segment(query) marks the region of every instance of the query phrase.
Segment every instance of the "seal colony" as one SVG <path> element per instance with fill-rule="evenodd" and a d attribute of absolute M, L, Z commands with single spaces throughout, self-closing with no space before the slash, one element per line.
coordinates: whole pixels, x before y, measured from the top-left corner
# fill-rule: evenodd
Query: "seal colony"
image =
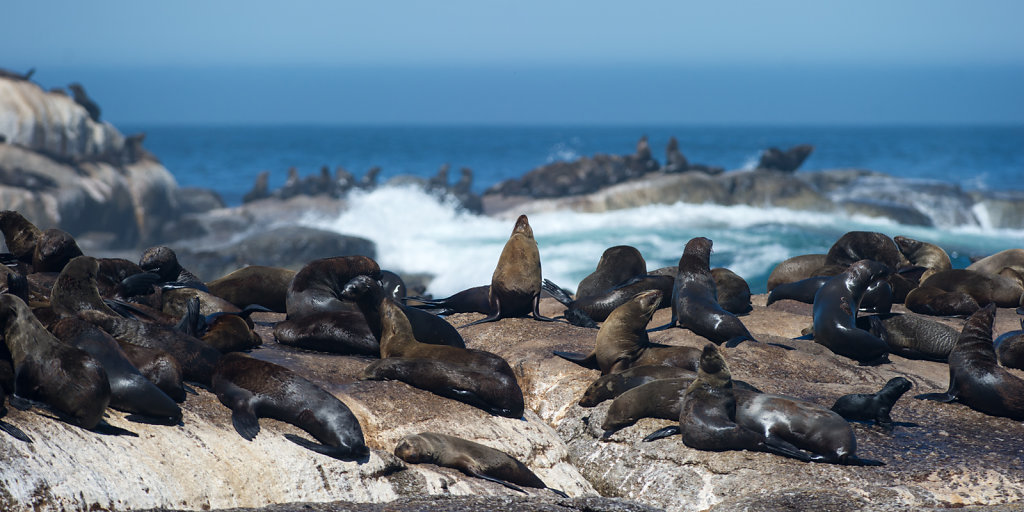
<path fill-rule="evenodd" d="M 114 401 L 109 377 L 105 389 L 98 375 L 114 375 L 114 367 L 83 352 L 68 352 L 49 332 L 104 332 L 107 350 L 120 347 L 126 361 L 159 386 L 126 347 L 157 349 L 174 361 L 199 394 L 215 392 L 241 437 L 252 440 L 260 428 L 257 417 L 275 418 L 301 428 L 317 441 L 289 435 L 288 439 L 320 455 L 358 463 L 392 447 L 364 441 L 364 413 L 340 400 L 337 393 L 304 377 L 302 365 L 277 364 L 258 358 L 270 345 L 287 352 L 269 335 L 287 322 L 299 322 L 361 332 L 374 341 L 366 356 L 325 356 L 360 362 L 355 378 L 397 380 L 395 386 L 414 386 L 514 420 L 534 414 L 524 390 L 533 385 L 521 360 L 513 367 L 502 355 L 477 349 L 481 333 L 503 332 L 500 325 L 493 330 L 469 329 L 463 343 L 429 344 L 420 339 L 396 285 L 382 282 L 383 272 L 372 258 L 350 256 L 314 261 L 293 275 L 285 291 L 281 279 L 288 272 L 265 268 L 206 283 L 192 281 L 177 262 L 146 265 L 154 270 L 175 269 L 170 276 L 123 283 L 145 272 L 122 264 L 121 283 L 104 288 L 135 291 L 118 299 L 100 290 L 96 274 L 100 264 L 86 255 L 66 260 L 49 293 L 24 301 L 16 270 L 8 270 L 7 293 L 0 294 L 0 324 L 15 376 L 10 402 L 17 407 L 42 404 L 82 428 L 95 428 Z M 757 457 L 847 465 L 875 465 L 858 454 L 858 447 L 881 459 L 888 458 L 871 445 L 858 446 L 850 423 L 824 405 L 739 386 L 729 366 L 744 368 L 744 379 L 758 379 L 758 369 L 747 359 L 766 350 L 785 363 L 799 361 L 807 347 L 798 343 L 795 355 L 758 342 L 731 347 L 730 340 L 753 340 L 745 319 L 720 307 L 710 266 L 710 240 L 698 237 L 687 243 L 673 278 L 672 315 L 691 323 L 685 336 L 704 340 L 703 348 L 652 342 L 646 328 L 665 301 L 661 290 L 641 290 L 611 311 L 597 332 L 558 322 L 536 325 L 551 335 L 548 352 L 559 345 L 558 333 L 586 333 L 593 345 L 588 361 L 603 374 L 578 401 L 596 414 L 606 411 L 606 431 L 648 429 L 631 409 L 644 402 L 640 417 L 671 418 L 684 435 L 680 450 L 742 450 L 764 452 Z M 942 401 L 957 400 L 987 414 L 1019 418 L 1019 405 L 1011 401 L 1021 380 L 1009 373 L 1001 377 L 993 393 L 1008 400 L 996 404 L 972 394 L 970 386 L 985 372 L 1001 375 L 997 362 L 975 347 L 992 341 L 991 323 L 997 306 L 988 304 L 968 320 L 955 346 L 919 338 L 937 330 L 918 319 L 903 325 L 889 321 L 898 313 L 862 317 L 857 312 L 861 287 L 903 270 L 872 260 L 820 259 L 806 258 L 822 265 L 806 272 L 789 272 L 789 283 L 820 271 L 833 276 L 818 289 L 813 317 L 815 339 L 842 357 L 871 363 L 876 352 L 919 351 L 938 361 L 948 357 L 951 379 Z M 176 328 L 183 315 L 178 293 L 185 290 L 205 306 L 221 308 L 241 327 L 255 309 L 251 304 L 219 304 L 196 289 L 242 289 L 236 296 L 284 303 L 288 316 L 260 316 L 256 324 L 272 319 L 278 328 L 262 325 L 263 344 L 243 344 L 244 355 L 222 344 L 224 352 Z M 527 251 L 503 251 L 487 294 L 485 320 L 497 322 L 531 313 L 540 319 L 539 258 L 528 222 L 521 216 L 508 243 Z M 474 476 L 491 477 L 511 488 L 547 487 L 515 457 L 501 456 L 446 438 L 429 456 L 413 457 L 411 446 L 393 451 L 405 460 L 451 466 Z M 904 428 L 891 417 L 912 420 L 896 400 L 909 387 L 907 379 L 895 380 L 876 395 L 829 396 L 838 411 L 852 420 L 873 420 L 883 427 Z M 82 368 L 44 385 L 38 367 L 55 358 Z M 858 244 L 887 248 L 876 235 L 844 239 L 842 255 L 870 255 Z M 33 230 L 14 221 L 8 245 L 23 249 Z M 624 274 L 656 275 L 636 266 L 617 276 L 603 269 L 609 288 L 620 288 Z M 713 317 L 738 322 L 728 331 L 704 330 L 700 321 Z M 177 422 L 191 399 L 183 396 L 184 403 L 154 414 Z M 837 348 L 863 339 L 879 340 L 868 351 Z M 755 303 L 759 311 L 788 308 L 785 298 L 766 308 Z M 432 317 L 423 324 L 452 326 L 448 320 Z M 90 383 L 85 391 L 67 391 L 67 384 Z M 611 253 L 636 262 L 626 247 Z M 654 408 L 636 396 L 659 397 Z M 47 339 L 45 344 L 27 344 L 29 337 Z M 2 212 L 0 220 L 18 219 L 13 212 Z M 170 248 L 147 252 L 166 257 Z M 74 240 L 55 236 L 68 248 Z M 388 430 L 392 426 L 375 424 L 372 430 Z M 911 265 L 891 257 L 890 265 Z M 506 264 L 517 270 L 498 272 Z M 551 357 L 553 365 L 568 363 Z M 518 266 L 520 255 L 529 265 Z"/>

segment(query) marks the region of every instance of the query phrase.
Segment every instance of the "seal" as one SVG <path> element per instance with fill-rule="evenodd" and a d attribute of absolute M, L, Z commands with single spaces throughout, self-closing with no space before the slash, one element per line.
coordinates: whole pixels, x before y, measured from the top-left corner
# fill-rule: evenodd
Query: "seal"
<path fill-rule="evenodd" d="M 144 416 L 157 423 L 178 424 L 182 417 L 182 412 L 174 400 L 157 387 L 154 383 L 144 377 L 132 364 L 115 339 L 97 327 L 77 318 L 64 318 L 53 326 L 52 332 L 54 336 L 69 345 L 84 350 L 99 361 L 106 373 L 110 387 L 111 396 L 109 405 L 115 409 Z"/>
<path fill-rule="evenodd" d="M 341 460 L 366 459 L 369 454 L 359 422 L 348 407 L 336 397 L 285 367 L 235 352 L 226 355 L 218 362 L 212 378 L 212 387 L 221 403 L 232 410 L 232 422 L 237 432 L 245 439 L 251 441 L 260 431 L 258 417 L 268 417 L 289 423 L 311 434 L 320 443 L 315 443 L 294 435 L 285 435 L 288 440 L 313 451 Z"/>
<path fill-rule="evenodd" d="M 88 256 L 78 256 L 68 262 L 60 272 L 54 284 L 50 294 L 50 301 L 53 311 L 62 318 L 76 316 L 79 311 L 90 310 L 96 310 L 111 315 L 117 314 L 105 304 L 99 293 L 97 279 L 99 264 L 95 258 Z"/>
<path fill-rule="evenodd" d="M 0 418 L 5 417 L 8 411 L 4 404 L 9 393 L 13 392 L 15 380 L 13 365 L 8 360 L 0 359 Z M 29 443 L 33 442 L 31 438 L 26 433 L 16 426 L 1 419 L 0 420 L 0 429 L 18 440 Z"/>
<path fill-rule="evenodd" d="M 926 268 L 920 279 L 923 281 L 935 273 L 942 271 L 951 269 L 952 265 L 948 254 L 940 247 L 934 244 L 917 240 L 904 236 L 895 236 L 893 239 L 901 253 L 907 258 L 912 265 Z"/>
<path fill-rule="evenodd" d="M 1005 268 L 1011 268 L 1020 274 L 1024 274 L 1024 249 L 1016 248 L 1004 250 L 986 257 L 974 262 L 966 268 L 969 270 L 995 274 Z"/>
<path fill-rule="evenodd" d="M 802 280 L 814 276 L 813 272 L 819 268 L 825 265 L 826 254 L 808 254 L 795 256 L 785 260 L 774 267 L 767 280 L 767 291 L 770 292 L 778 285 Z"/>
<path fill-rule="evenodd" d="M 389 270 L 382 270 L 381 275 L 380 284 L 387 294 L 397 301 L 403 301 L 407 295 L 407 288 L 405 283 L 401 276 Z"/>
<path fill-rule="evenodd" d="M 130 298 L 135 295 L 147 295 L 153 292 L 152 286 L 136 290 L 128 288 L 133 281 L 141 278 L 128 279 L 145 273 L 136 263 L 122 258 L 97 258 L 98 266 L 96 277 L 99 294 L 104 297 Z M 127 278 L 128 284 L 124 283 Z"/>
<path fill-rule="evenodd" d="M 891 273 L 910 265 L 908 261 L 892 238 L 882 233 L 861 231 L 852 231 L 844 234 L 832 245 L 826 256 L 825 265 L 833 265 L 848 266 L 858 261 L 866 259 L 878 262 L 888 267 Z"/>
<path fill-rule="evenodd" d="M 474 442 L 448 435 L 429 432 L 422 432 L 418 434 L 406 436 L 399 441 L 394 450 L 394 454 L 405 462 L 414 464 L 427 463 L 456 469 L 469 476 L 494 482 L 514 490 L 526 493 L 519 486 L 543 489 L 549 489 L 528 467 L 518 460 L 499 450 Z M 555 493 L 563 497 L 568 497 L 563 491 L 551 489 Z"/>
<path fill-rule="evenodd" d="M 912 387 L 912 383 L 904 377 L 896 377 L 889 380 L 879 392 L 872 394 L 850 394 L 841 396 L 830 409 L 848 420 L 861 421 L 873 421 L 880 426 L 888 430 L 892 430 L 893 422 L 890 414 L 893 406 L 898 399 Z"/>
<path fill-rule="evenodd" d="M 31 264 L 37 241 L 42 235 L 42 231 L 18 212 L 13 210 L 0 211 L 0 229 L 4 236 L 6 246 L 14 258 L 23 263 Z M 19 269 L 19 273 L 26 273 L 23 269 Z"/>
<path fill-rule="evenodd" d="M 711 273 L 709 264 L 713 241 L 702 236 L 689 240 L 679 261 L 672 300 L 673 306 L 671 319 L 669 323 L 653 330 L 659 330 L 678 325 L 706 338 L 717 344 L 729 342 L 728 346 L 733 346 L 745 340 L 756 341 L 743 324 L 735 315 L 722 308 L 717 301 L 716 285 Z"/>
<path fill-rule="evenodd" d="M 792 300 L 808 304 L 813 304 L 815 295 L 833 276 L 817 276 L 794 282 L 781 284 L 772 289 L 767 298 L 766 306 L 785 299 Z M 880 279 L 870 284 L 865 290 L 858 310 L 867 312 L 880 313 L 890 313 L 892 305 L 892 288 L 886 280 Z"/>
<path fill-rule="evenodd" d="M 718 267 L 711 270 L 711 274 L 716 286 L 717 299 L 720 306 L 727 311 L 736 315 L 740 315 L 752 311 L 751 296 L 749 285 L 743 278 L 726 268 Z"/>
<path fill-rule="evenodd" d="M 959 335 L 957 330 L 947 325 L 914 313 L 894 314 L 893 313 L 858 317 L 857 326 L 877 336 L 887 343 L 891 352 L 906 358 L 931 360 L 945 362 Z"/>
<path fill-rule="evenodd" d="M 223 353 L 250 350 L 262 344 L 261 338 L 252 330 L 251 321 L 248 316 L 255 311 L 268 311 L 268 309 L 257 305 L 251 305 L 241 312 L 221 312 L 206 316 L 201 315 L 200 308 L 200 300 L 197 295 L 188 300 L 186 313 L 175 327 L 180 331 L 200 339 L 205 343 Z"/>
<path fill-rule="evenodd" d="M 32 262 L 34 272 L 60 272 L 70 260 L 83 254 L 76 241 L 69 233 L 55 228 L 44 230 L 34 247 Z"/>
<path fill-rule="evenodd" d="M 603 253 L 594 272 L 583 278 L 577 287 L 576 298 L 585 297 L 603 292 L 624 282 L 635 276 L 647 273 L 646 263 L 639 250 L 631 246 L 621 245 L 608 248 Z"/>
<path fill-rule="evenodd" d="M 181 366 L 184 379 L 206 386 L 210 385 L 214 367 L 221 356 L 220 352 L 199 340 L 169 326 L 123 318 L 94 310 L 86 310 L 78 312 L 78 317 L 102 329 L 119 341 L 145 347 L 162 349 L 172 355 Z"/>
<path fill-rule="evenodd" d="M 813 310 L 814 341 L 829 348 L 834 353 L 857 360 L 860 364 L 876 364 L 887 361 L 888 345 L 877 336 L 857 327 L 856 322 L 856 313 L 865 290 L 869 284 L 885 276 L 890 271 L 884 264 L 871 260 L 861 260 L 849 266 L 846 271 L 832 278 L 821 287 L 815 296 Z"/>
<path fill-rule="evenodd" d="M 935 273 L 921 283 L 921 287 L 933 287 L 948 292 L 962 292 L 968 294 L 980 305 L 995 303 L 998 307 L 1015 308 L 1021 305 L 1021 297 L 1024 293 L 1024 289 L 1019 280 L 1003 276 L 1003 275 L 964 269 L 952 269 Z"/>
<path fill-rule="evenodd" d="M 671 296 L 675 280 L 674 275 L 665 275 L 645 274 L 634 277 L 614 287 L 592 295 L 573 300 L 567 292 L 557 285 L 549 280 L 544 280 L 543 289 L 567 308 L 563 315 L 569 323 L 581 327 L 597 328 L 597 321 L 605 321 L 612 311 L 626 303 L 636 295 L 645 291 L 656 290 L 661 291 L 663 299 L 658 309 L 671 306 Z"/>
<path fill-rule="evenodd" d="M 139 372 L 175 401 L 179 403 L 184 402 L 186 395 L 186 391 L 183 381 L 183 376 L 180 363 L 166 351 L 160 349 L 144 347 L 125 342 L 117 341 L 129 361 Z"/>
<path fill-rule="evenodd" d="M 139 267 L 144 270 L 154 272 L 160 276 L 161 283 L 179 287 L 188 287 L 208 292 L 209 290 L 205 283 L 194 274 L 181 266 L 174 251 L 167 246 L 155 246 L 145 250 L 139 259 Z"/>
<path fill-rule="evenodd" d="M 990 303 L 969 317 L 949 357 L 949 387 L 945 393 L 929 393 L 916 396 L 916 398 L 947 403 L 957 401 L 986 414 L 1024 421 L 1024 381 L 998 365 L 992 341 L 992 327 L 996 309 L 995 305 Z"/>
<path fill-rule="evenodd" d="M 381 303 L 387 300 L 392 301 L 399 306 L 410 323 L 414 338 L 423 343 L 454 346 L 464 348 L 466 343 L 456 329 L 447 321 L 420 309 L 407 306 L 393 298 L 393 293 L 383 287 L 382 283 L 367 275 L 357 275 L 348 281 L 342 289 L 341 296 L 346 299 L 355 301 L 363 315 L 366 323 L 377 339 L 381 339 L 381 318 L 380 311 Z"/>
<path fill-rule="evenodd" d="M 490 314 L 490 308 L 489 300 L 490 294 L 490 285 L 483 285 L 463 290 L 447 298 L 439 299 L 431 299 L 423 297 L 410 297 L 409 299 L 417 302 L 411 306 L 418 309 L 441 310 L 436 314 L 445 315 L 456 313 L 473 313 Z"/>
<path fill-rule="evenodd" d="M 258 304 L 268 308 L 275 312 L 286 313 L 286 300 L 289 286 L 296 273 L 292 270 L 282 268 L 266 266 L 246 266 L 208 283 L 207 284 L 211 294 L 222 298 L 240 308 L 252 304 Z"/>
<path fill-rule="evenodd" d="M 633 366 L 650 365 L 665 365 L 695 370 L 699 361 L 700 351 L 691 347 L 673 346 L 651 343 L 646 328 L 648 323 L 662 301 L 662 293 L 657 290 L 649 290 L 635 295 L 630 301 L 615 309 L 598 331 L 595 347 L 592 353 L 586 356 L 579 354 L 560 351 L 553 351 L 555 355 L 589 368 L 601 369 L 602 375 L 621 372 Z"/>
<path fill-rule="evenodd" d="M 710 343 L 704 346 L 697 378 L 683 394 L 679 426 L 662 429 L 648 436 L 644 441 L 652 441 L 678 432 L 683 434 L 683 443 L 692 448 L 712 451 L 741 450 L 764 451 L 805 461 L 850 465 L 880 465 L 884 463 L 856 457 L 856 441 L 850 424 L 837 413 L 811 403 L 783 396 L 759 393 L 733 388 L 731 374 L 724 359 L 716 346 Z"/>
<path fill-rule="evenodd" d="M 996 352 L 999 363 L 1004 367 L 1020 369 L 1024 369 L 1024 319 L 1021 319 L 1021 330 L 1010 331 L 996 338 L 994 342 L 994 348 Z"/>
<path fill-rule="evenodd" d="M 693 371 L 670 366 L 658 365 L 642 365 L 629 368 L 621 372 L 604 375 L 595 380 L 584 392 L 578 403 L 581 407 L 587 408 L 596 406 L 604 401 L 616 398 L 626 391 L 656 380 L 676 378 L 688 378 L 693 379 L 697 375 Z"/>
<path fill-rule="evenodd" d="M 966 317 L 974 313 L 981 307 L 975 299 L 969 294 L 959 291 L 948 292 L 933 286 L 919 286 L 908 293 L 904 302 L 906 308 L 913 312 L 926 315 L 939 316 L 951 316 Z"/>
<path fill-rule="evenodd" d="M 538 246 L 526 215 L 520 215 L 509 238 L 503 249 L 493 274 L 489 290 L 489 314 L 484 318 L 462 326 L 463 327 L 514 317 L 524 317 L 532 311 L 534 319 L 545 321 L 554 321 L 539 314 L 539 305 L 542 281 L 541 266 Z"/>
<path fill-rule="evenodd" d="M 414 387 L 432 392 L 443 397 L 463 402 L 495 415 L 513 418 L 521 418 L 525 408 L 523 395 L 514 377 L 504 372 L 480 371 L 464 364 L 434 359 L 391 357 L 373 362 L 364 369 L 360 378 L 364 380 L 398 380 Z"/>
<path fill-rule="evenodd" d="M 0 298 L 0 324 L 3 328 L 4 340 L 10 353 L 15 371 L 15 397 L 42 402 L 51 407 L 69 422 L 87 429 L 94 429 L 99 424 L 111 398 L 110 384 L 101 363 L 83 350 L 64 344 L 47 331 L 21 299 L 9 294 L 2 294 Z"/>

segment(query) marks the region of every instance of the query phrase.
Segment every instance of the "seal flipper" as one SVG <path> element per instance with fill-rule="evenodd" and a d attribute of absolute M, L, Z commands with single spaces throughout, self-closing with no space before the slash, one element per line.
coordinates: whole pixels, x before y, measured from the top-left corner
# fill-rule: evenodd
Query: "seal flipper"
<path fill-rule="evenodd" d="M 467 475 L 500 484 L 510 489 L 527 494 L 529 494 L 520 487 L 504 480 L 474 471 L 470 469 L 464 469 L 464 471 Z"/>
<path fill-rule="evenodd" d="M 645 437 L 642 441 L 645 442 L 649 442 L 668 437 L 682 433 L 679 425 L 675 425 L 660 429 L 652 433 Z"/>
<path fill-rule="evenodd" d="M 112 425 L 102 419 L 96 426 L 88 430 L 99 434 L 113 436 L 118 436 L 139 437 L 138 434 L 123 428 Z"/>
<path fill-rule="evenodd" d="M 543 321 L 548 322 L 555 322 L 556 320 L 552 318 L 547 317 L 540 314 L 539 310 L 540 298 L 539 292 L 533 299 L 533 316 L 535 320 Z"/>
<path fill-rule="evenodd" d="M 491 322 L 496 321 L 502 318 L 501 313 L 500 299 L 496 295 L 494 298 L 495 306 L 494 311 L 488 316 L 482 319 L 458 327 L 459 329 L 483 323 Z"/>
<path fill-rule="evenodd" d="M 0 420 L 0 430 L 6 432 L 13 437 L 24 442 L 31 443 L 33 442 L 31 438 L 23 431 L 19 428 L 5 421 Z"/>
<path fill-rule="evenodd" d="M 936 401 L 944 403 L 950 403 L 956 400 L 957 396 L 952 393 L 948 391 L 944 393 L 931 393 L 916 395 L 914 398 L 922 400 L 927 400 Z"/>
<path fill-rule="evenodd" d="M 143 295 L 151 295 L 154 291 L 153 286 L 159 283 L 161 279 L 158 273 L 148 271 L 129 276 L 123 279 L 117 287 L 118 294 L 125 298 Z"/>
<path fill-rule="evenodd" d="M 560 497 L 568 499 L 569 497 L 565 492 L 558 489 L 553 488 L 549 487 L 546 487 L 546 488 Z"/>
<path fill-rule="evenodd" d="M 559 302 L 568 308 L 573 302 L 571 295 L 568 291 L 554 283 L 548 279 L 544 279 L 542 285 L 542 290 L 546 291 Z"/>
<path fill-rule="evenodd" d="M 585 356 L 579 353 L 554 350 L 552 353 L 557 356 L 589 369 L 599 369 L 597 362 L 596 357 L 593 353 Z"/>
<path fill-rule="evenodd" d="M 232 423 L 236 431 L 241 436 L 248 441 L 252 441 L 260 431 L 258 419 L 255 413 L 252 401 L 254 397 L 252 393 L 244 389 L 232 385 L 229 389 L 225 390 L 223 394 L 227 401 L 232 404 Z"/>
<path fill-rule="evenodd" d="M 349 461 L 355 459 L 360 459 L 368 455 L 370 451 L 362 452 L 355 452 L 344 447 L 336 447 L 314 442 L 299 436 L 292 434 L 284 434 L 284 437 L 290 441 L 302 447 L 310 450 L 336 459 Z"/>
<path fill-rule="evenodd" d="M 583 311 L 576 309 L 566 309 L 563 315 L 566 320 L 571 324 L 579 327 L 599 329 L 599 327 L 597 323 Z"/>

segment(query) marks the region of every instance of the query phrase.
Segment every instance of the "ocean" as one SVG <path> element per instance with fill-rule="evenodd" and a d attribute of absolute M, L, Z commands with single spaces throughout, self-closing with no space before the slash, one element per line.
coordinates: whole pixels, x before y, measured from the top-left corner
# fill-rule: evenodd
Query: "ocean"
<path fill-rule="evenodd" d="M 173 173 L 179 185 L 209 188 L 218 192 L 228 205 L 238 205 L 260 171 L 269 170 L 271 189 L 282 186 L 291 166 L 303 176 L 319 173 L 320 166 L 343 167 L 359 177 L 371 167 L 381 166 L 380 184 L 397 175 L 433 176 L 442 164 L 450 163 L 453 182 L 462 166 L 474 170 L 476 192 L 550 162 L 592 155 L 632 153 L 640 136 L 647 135 L 655 158 L 664 163 L 664 148 L 670 136 L 678 138 L 681 151 L 690 162 L 724 167 L 728 170 L 754 167 L 762 149 L 808 143 L 816 148 L 798 172 L 848 168 L 867 169 L 906 179 L 899 191 L 913 194 L 917 184 L 938 182 L 957 185 L 966 190 L 983 190 L 1024 195 L 1024 126 L 784 126 L 614 126 L 588 127 L 398 126 L 120 126 L 123 133 L 147 132 L 145 145 Z M 956 267 L 966 266 L 972 258 L 1024 245 L 1024 230 L 998 229 L 986 225 L 984 212 L 973 212 L 978 223 L 954 224 L 935 217 L 935 227 L 905 226 L 885 218 L 813 213 L 776 208 L 675 203 L 599 213 L 563 211 L 530 215 L 530 221 L 539 245 L 544 275 L 570 290 L 594 268 L 604 248 L 625 243 L 640 249 L 651 269 L 676 264 L 687 239 L 702 235 L 714 240 L 713 267 L 727 267 L 748 280 L 753 293 L 764 293 L 768 273 L 781 260 L 800 254 L 825 252 L 840 235 L 851 230 L 879 231 L 892 236 L 901 234 L 938 244 L 949 252 Z M 470 214 L 412 187 L 381 187 L 373 191 L 352 193 L 348 210 L 333 219 L 310 211 L 302 223 L 376 241 L 380 266 L 397 271 L 433 274 L 428 292 L 440 297 L 487 282 L 515 220 Z M 941 208 L 933 203 L 922 210 Z"/>

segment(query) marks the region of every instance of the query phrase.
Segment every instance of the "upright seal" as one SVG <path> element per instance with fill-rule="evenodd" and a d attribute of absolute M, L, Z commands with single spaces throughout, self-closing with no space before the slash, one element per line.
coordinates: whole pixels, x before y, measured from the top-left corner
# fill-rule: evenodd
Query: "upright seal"
<path fill-rule="evenodd" d="M 832 352 L 856 360 L 862 364 L 874 364 L 887 361 L 888 345 L 877 336 L 857 327 L 856 322 L 856 312 L 859 307 L 862 297 L 868 285 L 886 275 L 889 271 L 885 265 L 872 260 L 861 260 L 849 266 L 846 271 L 832 278 L 821 287 L 815 296 L 813 310 L 814 341 L 829 348 Z"/>

